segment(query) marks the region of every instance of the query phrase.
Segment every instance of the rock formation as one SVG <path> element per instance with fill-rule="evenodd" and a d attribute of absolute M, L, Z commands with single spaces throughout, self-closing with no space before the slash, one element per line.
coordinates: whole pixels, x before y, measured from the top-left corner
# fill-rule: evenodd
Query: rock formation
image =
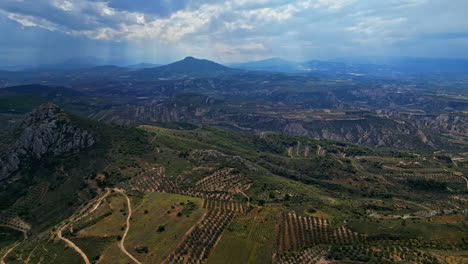
<path fill-rule="evenodd" d="M 21 132 L 16 141 L 12 143 L 10 149 L 0 160 L 0 180 L 10 177 L 15 171 L 19 169 L 21 164 L 31 159 L 39 160 L 47 155 L 51 155 L 56 156 L 65 153 L 75 152 L 93 145 L 95 142 L 94 136 L 87 131 L 75 126 L 67 115 L 56 105 L 49 103 L 40 106 L 25 116 L 24 121 L 15 129 Z"/>

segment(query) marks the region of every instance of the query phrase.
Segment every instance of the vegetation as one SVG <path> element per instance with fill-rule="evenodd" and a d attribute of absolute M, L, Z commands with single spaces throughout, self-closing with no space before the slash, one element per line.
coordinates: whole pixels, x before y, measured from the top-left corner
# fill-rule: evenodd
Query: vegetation
<path fill-rule="evenodd" d="M 462 252 L 467 251 L 466 184 L 461 176 L 465 169 L 462 161 L 455 166 L 446 158 L 434 158 L 432 154 L 403 152 L 363 147 L 346 143 L 268 132 L 260 134 L 240 134 L 211 127 L 199 127 L 185 130 L 146 126 L 138 128 L 100 124 L 77 118 L 74 122 L 97 134 L 98 143 L 89 149 L 55 158 L 46 157 L 43 162 L 19 169 L 22 179 L 0 188 L 0 196 L 9 198 L 2 205 L 1 225 L 11 228 L 22 223 L 31 225 L 30 229 L 20 229 L 29 235 L 6 259 L 12 263 L 24 261 L 30 253 L 32 259 L 58 263 L 42 246 L 52 252 L 65 251 L 59 259 L 63 263 L 81 262 L 78 254 L 71 248 L 65 249 L 63 241 L 57 240 L 57 230 L 65 223 L 71 223 L 61 234 L 81 248 L 93 263 L 124 263 L 132 261 L 120 248 L 130 212 L 123 191 L 130 199 L 133 211 L 129 221 L 129 231 L 123 243 L 129 253 L 143 263 L 271 263 L 313 263 L 326 260 L 353 263 L 391 263 L 397 261 L 409 263 L 438 263 L 453 256 L 453 252 L 464 261 Z M 8 229 L 0 229 L 2 251 L 23 236 Z M 109 193 L 93 211 L 94 202 Z"/>

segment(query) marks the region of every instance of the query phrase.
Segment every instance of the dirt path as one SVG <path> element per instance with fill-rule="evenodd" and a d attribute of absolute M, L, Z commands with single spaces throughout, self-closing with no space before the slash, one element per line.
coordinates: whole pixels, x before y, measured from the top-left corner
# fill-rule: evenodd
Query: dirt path
<path fill-rule="evenodd" d="M 77 252 L 83 259 L 86 264 L 91 264 L 86 254 L 77 246 L 71 241 L 66 238 L 62 236 L 62 230 L 68 226 L 63 226 L 58 230 L 57 235 L 58 238 L 63 241 L 69 246 Z"/>
<path fill-rule="evenodd" d="M 466 177 L 462 176 L 461 176 L 466 182 L 466 187 L 468 190 L 468 179 Z"/>
<path fill-rule="evenodd" d="M 103 200 L 104 199 L 110 194 L 110 190 L 107 190 L 106 193 L 97 200 L 93 208 L 81 216 L 74 219 L 69 223 L 62 226 L 58 228 L 57 233 L 57 237 L 64 242 L 78 253 L 82 258 L 85 263 L 86 264 L 91 264 L 88 257 L 87 256 L 78 246 L 68 239 L 62 236 L 62 231 L 72 224 L 72 223 L 76 222 L 85 217 L 93 212 L 99 207 Z M 85 208 L 82 210 L 86 210 L 86 206 Z"/>
<path fill-rule="evenodd" d="M 239 193 L 240 193 L 247 198 L 247 206 L 250 207 L 250 197 L 246 195 L 243 191 L 239 191 Z"/>
<path fill-rule="evenodd" d="M 16 242 L 18 243 L 15 243 L 12 247 L 8 249 L 1 259 L 0 264 L 6 264 L 5 261 L 5 260 L 10 253 L 20 244 L 20 242 Z"/>
<path fill-rule="evenodd" d="M 129 231 L 130 227 L 130 220 L 132 215 L 132 211 L 131 202 L 127 195 L 126 195 L 124 191 L 117 189 L 115 189 L 116 191 L 120 193 L 126 198 L 128 207 L 128 215 L 126 221 L 126 228 L 121 240 L 119 246 L 123 253 L 124 253 L 136 263 L 139 264 L 143 264 L 139 261 L 132 255 L 126 250 L 124 245 L 125 239 Z"/>
<path fill-rule="evenodd" d="M 84 214 L 77 218 L 72 221 L 75 222 L 76 222 L 82 219 L 95 211 L 101 204 L 104 199 L 110 194 L 111 190 L 107 190 L 106 193 L 97 200 L 93 208 Z M 84 211 L 86 209 L 85 207 Z"/>
<path fill-rule="evenodd" d="M 33 254 L 36 249 L 37 249 L 38 245 L 37 244 L 33 250 L 32 250 L 28 256 L 29 257 L 25 260 L 25 264 L 28 264 L 30 261 Z"/>

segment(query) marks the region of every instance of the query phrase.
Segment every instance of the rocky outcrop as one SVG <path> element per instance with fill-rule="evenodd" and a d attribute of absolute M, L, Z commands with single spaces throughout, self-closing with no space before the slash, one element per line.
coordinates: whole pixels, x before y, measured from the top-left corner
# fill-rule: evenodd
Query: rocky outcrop
<path fill-rule="evenodd" d="M 12 144 L 9 151 L 0 159 L 0 180 L 6 179 L 19 168 L 22 163 L 32 159 L 39 160 L 48 154 L 54 156 L 66 153 L 75 152 L 93 145 L 96 141 L 91 133 L 75 126 L 71 121 L 67 114 L 62 111 L 59 107 L 53 104 L 43 104 L 27 115 L 25 119 L 17 128 L 21 132 L 17 140 Z"/>
<path fill-rule="evenodd" d="M 468 135 L 468 115 L 464 113 L 435 114 L 419 114 L 403 113 L 394 111 L 379 110 L 375 112 L 380 115 L 385 115 L 393 118 L 402 119 L 411 123 L 418 128 L 423 129 L 429 129 L 435 132 L 442 134 L 461 134 Z"/>
<path fill-rule="evenodd" d="M 153 122 L 189 122 L 200 121 L 206 118 L 212 119 L 217 116 L 222 115 L 221 111 L 212 106 L 218 102 L 216 100 L 207 96 L 189 95 L 184 95 L 168 100 L 163 100 L 143 105 L 112 109 L 102 110 L 96 113 L 89 115 L 89 118 L 109 123 L 132 125 L 147 124 Z"/>

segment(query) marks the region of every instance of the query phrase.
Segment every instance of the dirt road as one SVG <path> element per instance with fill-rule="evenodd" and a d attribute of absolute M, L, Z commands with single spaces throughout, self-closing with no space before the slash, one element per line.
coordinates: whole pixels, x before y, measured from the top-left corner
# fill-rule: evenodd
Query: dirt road
<path fill-rule="evenodd" d="M 466 177 L 462 176 L 461 177 L 466 181 L 466 186 L 468 190 L 468 179 Z"/>
<path fill-rule="evenodd" d="M 97 200 L 93 208 L 86 213 L 70 222 L 69 224 L 65 224 L 62 226 L 58 228 L 57 235 L 58 238 L 63 241 L 80 255 L 85 263 L 86 264 L 90 264 L 89 258 L 87 256 L 78 246 L 68 239 L 62 236 L 62 231 L 68 227 L 71 224 L 85 217 L 93 212 L 99 207 L 103 200 L 105 198 L 110 194 L 110 190 L 107 190 L 107 192 Z"/>
<path fill-rule="evenodd" d="M 10 253 L 21 243 L 19 242 L 15 243 L 11 248 L 9 248 L 3 256 L 1 260 L 0 259 L 0 264 L 6 264 L 5 261 L 5 260 Z"/>
<path fill-rule="evenodd" d="M 86 264 L 91 264 L 86 254 L 77 246 L 71 241 L 66 238 L 62 236 L 62 232 L 65 227 L 66 229 L 66 226 L 63 226 L 58 230 L 57 235 L 58 238 L 63 241 L 69 246 L 77 252 L 83 259 Z"/>
<path fill-rule="evenodd" d="M 127 195 L 126 195 L 124 191 L 117 189 L 115 189 L 116 191 L 120 193 L 126 198 L 128 207 L 128 214 L 126 222 L 126 228 L 121 240 L 119 246 L 123 253 L 127 255 L 130 258 L 136 263 L 139 264 L 143 264 L 139 261 L 132 255 L 126 250 L 124 245 L 125 239 L 130 229 L 130 220 L 132 215 L 132 211 L 131 202 Z"/>

